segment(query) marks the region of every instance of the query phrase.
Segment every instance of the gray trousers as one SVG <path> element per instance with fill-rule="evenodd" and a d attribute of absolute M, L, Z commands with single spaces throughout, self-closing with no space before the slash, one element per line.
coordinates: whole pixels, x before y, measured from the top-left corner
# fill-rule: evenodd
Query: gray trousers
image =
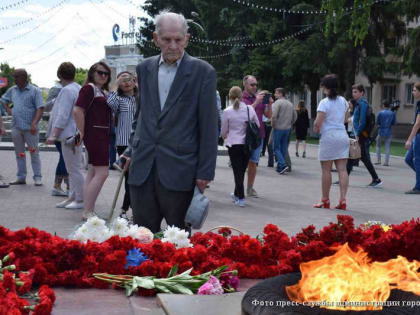
<path fill-rule="evenodd" d="M 389 164 L 390 151 L 390 145 L 392 136 L 386 137 L 382 137 L 378 135 L 376 139 L 376 143 L 377 151 L 376 150 L 377 156 L 377 162 L 381 163 L 381 146 L 382 142 L 385 142 L 385 159 L 384 163 L 387 164 Z"/>
<path fill-rule="evenodd" d="M 82 157 L 82 146 L 77 146 L 73 147 L 65 144 L 65 140 L 61 141 L 62 147 L 62 151 L 63 157 L 69 177 L 70 191 L 69 198 L 80 202 L 84 200 L 83 196 L 84 180 L 82 170 L 83 166 Z"/>
<path fill-rule="evenodd" d="M 186 229 L 185 224 L 185 216 L 193 196 L 194 190 L 188 191 L 171 191 L 164 187 L 160 182 L 158 174 L 155 165 L 154 165 L 146 181 L 141 186 L 130 185 L 130 193 L 131 205 L 133 212 L 133 218 L 134 224 L 145 227 L 156 233 L 160 231 L 162 219 L 164 218 L 168 226 L 173 225 L 182 229 Z"/>
<path fill-rule="evenodd" d="M 29 149 L 31 160 L 32 169 L 34 174 L 33 178 L 42 178 L 41 171 L 41 163 L 39 153 L 39 149 L 38 145 L 39 139 L 39 135 L 38 131 L 35 135 L 31 134 L 29 130 L 25 131 L 16 128 L 12 128 L 12 138 L 14 145 L 15 152 L 17 164 L 17 173 L 16 175 L 18 180 L 25 180 L 27 174 L 26 161 L 25 142 Z"/>

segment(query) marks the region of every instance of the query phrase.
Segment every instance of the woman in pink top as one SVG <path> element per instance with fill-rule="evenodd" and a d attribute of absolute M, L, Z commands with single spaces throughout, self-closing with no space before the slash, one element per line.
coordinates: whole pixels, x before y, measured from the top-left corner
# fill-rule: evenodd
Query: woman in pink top
<path fill-rule="evenodd" d="M 235 204 L 241 207 L 245 207 L 244 184 L 244 178 L 249 159 L 249 155 L 245 150 L 245 141 L 248 118 L 248 110 L 249 112 L 249 119 L 254 122 L 259 126 L 259 121 L 257 116 L 253 107 L 241 102 L 242 94 L 241 87 L 235 86 L 229 90 L 229 96 L 230 106 L 225 109 L 223 113 L 222 120 L 221 134 L 227 147 L 234 175 L 235 185 L 235 191 L 231 195 Z"/>

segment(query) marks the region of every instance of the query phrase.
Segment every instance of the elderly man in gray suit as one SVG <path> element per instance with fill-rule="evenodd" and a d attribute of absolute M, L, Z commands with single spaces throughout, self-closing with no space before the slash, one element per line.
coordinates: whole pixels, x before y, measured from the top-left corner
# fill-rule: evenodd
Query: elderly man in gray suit
<path fill-rule="evenodd" d="M 153 35 L 155 44 L 160 48 L 162 54 L 146 59 L 136 67 L 140 94 L 131 134 L 130 145 L 124 154 L 127 159 L 126 168 L 129 164 L 129 179 L 131 202 L 133 211 L 134 223 L 148 228 L 154 233 L 160 231 L 161 221 L 164 217 L 168 225 L 174 225 L 180 228 L 185 228 L 185 216 L 192 199 L 195 185 L 203 192 L 210 181 L 214 179 L 217 154 L 218 132 L 217 128 L 216 75 L 214 68 L 204 61 L 191 57 L 184 51 L 189 41 L 188 27 L 184 16 L 164 10 L 156 18 L 156 29 Z"/>

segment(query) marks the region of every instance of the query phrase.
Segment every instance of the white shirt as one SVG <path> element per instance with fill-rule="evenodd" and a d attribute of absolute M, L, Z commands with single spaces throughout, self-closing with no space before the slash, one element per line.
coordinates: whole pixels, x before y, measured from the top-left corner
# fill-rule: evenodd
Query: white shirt
<path fill-rule="evenodd" d="M 335 99 L 324 98 L 319 104 L 317 111 L 320 112 L 324 112 L 326 115 L 321 127 L 321 134 L 325 133 L 327 130 L 336 129 L 341 129 L 345 130 L 344 122 L 346 113 L 349 106 L 347 101 L 341 96 L 337 96 L 337 98 Z"/>

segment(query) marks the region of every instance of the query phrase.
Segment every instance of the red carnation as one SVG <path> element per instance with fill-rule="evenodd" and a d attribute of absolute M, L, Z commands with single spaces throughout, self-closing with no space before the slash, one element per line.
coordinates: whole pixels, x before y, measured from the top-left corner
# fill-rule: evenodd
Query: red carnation
<path fill-rule="evenodd" d="M 49 287 L 45 285 L 42 285 L 39 290 L 39 293 L 38 293 L 41 298 L 47 298 L 53 303 L 54 303 L 56 299 L 54 291 Z"/>
<path fill-rule="evenodd" d="M 139 270 L 140 270 L 142 276 L 156 276 L 157 274 L 157 269 L 156 264 L 152 261 L 149 260 L 144 262 L 139 266 Z"/>
<path fill-rule="evenodd" d="M 6 270 L 3 273 L 3 287 L 9 292 L 16 292 L 16 287 L 15 283 L 14 274 Z"/>
<path fill-rule="evenodd" d="M 263 232 L 264 230 L 264 234 L 266 234 L 275 233 L 279 231 L 278 227 L 276 225 L 272 224 L 269 224 L 265 226 Z"/>
<path fill-rule="evenodd" d="M 224 228 L 220 228 L 218 231 L 218 233 L 224 236 L 225 237 L 229 237 L 232 233 L 231 229 L 226 227 L 222 227 Z"/>

